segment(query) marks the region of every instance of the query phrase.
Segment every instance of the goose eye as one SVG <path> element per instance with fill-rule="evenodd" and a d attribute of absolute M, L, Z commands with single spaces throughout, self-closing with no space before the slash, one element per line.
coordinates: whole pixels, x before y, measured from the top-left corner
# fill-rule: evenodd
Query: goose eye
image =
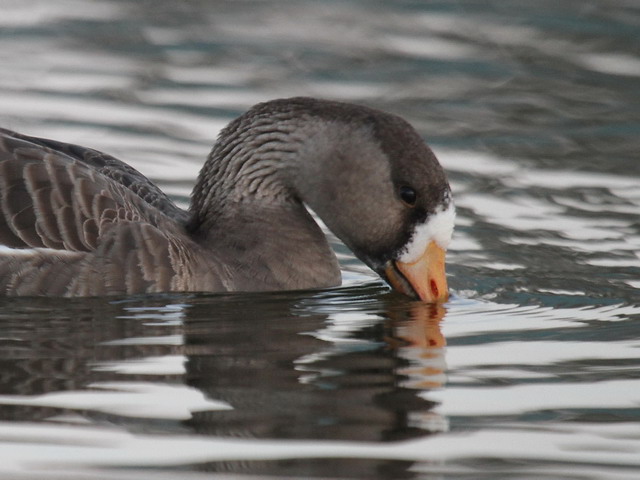
<path fill-rule="evenodd" d="M 415 206 L 417 199 L 417 194 L 415 190 L 411 187 L 407 186 L 402 186 L 399 191 L 400 197 L 404 203 L 411 207 Z"/>

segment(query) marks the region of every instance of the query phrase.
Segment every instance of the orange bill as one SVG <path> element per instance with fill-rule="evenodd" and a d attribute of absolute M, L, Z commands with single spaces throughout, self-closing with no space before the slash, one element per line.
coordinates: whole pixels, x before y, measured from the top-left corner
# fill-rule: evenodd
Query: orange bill
<path fill-rule="evenodd" d="M 399 261 L 389 262 L 385 269 L 385 276 L 392 287 L 400 292 L 410 296 L 418 296 L 421 300 L 432 303 L 447 301 L 449 295 L 445 272 L 445 251 L 432 240 L 423 253 L 416 261 L 408 263 Z"/>

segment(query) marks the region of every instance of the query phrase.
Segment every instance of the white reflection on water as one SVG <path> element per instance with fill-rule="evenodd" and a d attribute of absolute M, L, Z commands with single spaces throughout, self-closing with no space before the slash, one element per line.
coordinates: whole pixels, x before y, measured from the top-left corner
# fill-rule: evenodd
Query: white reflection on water
<path fill-rule="evenodd" d="M 111 2 L 95 0 L 90 3 L 80 0 L 64 0 L 64 8 L 49 2 L 32 2 L 10 1 L 2 3 L 3 14 L 0 18 L 0 26 L 18 26 L 22 27 L 58 21 L 64 19 L 95 20 L 116 19 L 122 15 L 121 10 Z"/>
<path fill-rule="evenodd" d="M 640 210 L 640 198 L 638 194 L 638 178 L 598 173 L 523 168 L 515 162 L 470 152 L 456 152 L 445 150 L 438 155 L 446 170 L 478 175 L 483 177 L 498 176 L 502 184 L 520 193 L 507 201 L 490 193 L 482 194 L 466 192 L 464 186 L 456 202 L 460 206 L 468 208 L 481 217 L 509 228 L 525 231 L 545 230 L 562 233 L 570 238 L 582 240 L 598 240 L 624 237 L 624 242 L 636 249 L 640 246 L 640 236 L 625 235 L 621 228 L 629 226 L 630 220 L 611 219 L 612 213 L 637 215 Z M 604 202 L 601 197 L 591 196 L 591 202 L 579 201 L 569 196 L 566 190 L 589 187 L 616 192 L 615 202 Z M 536 190 L 541 188 L 558 190 L 553 197 L 555 204 L 549 203 L 548 199 L 536 197 Z M 568 209 L 603 214 L 599 216 L 578 217 Z"/>
<path fill-rule="evenodd" d="M 83 410 L 90 406 L 93 411 L 128 417 L 158 419 L 185 420 L 191 418 L 194 412 L 209 410 L 224 410 L 232 408 L 228 403 L 209 399 L 199 390 L 182 385 L 175 385 L 146 382 L 103 382 L 88 385 L 88 390 L 55 392 L 27 397 L 23 396 L 0 396 L 0 405 L 14 405 Z"/>
<path fill-rule="evenodd" d="M 511 332 L 524 333 L 539 330 L 552 330 L 588 328 L 590 322 L 612 322 L 623 321 L 640 313 L 640 305 L 626 305 L 616 304 L 601 306 L 586 305 L 573 308 L 555 308 L 550 306 L 544 307 L 533 305 L 522 305 L 495 303 L 484 301 L 456 299 L 442 327 L 445 337 L 451 339 L 481 333 Z"/>
<path fill-rule="evenodd" d="M 217 121 L 210 117 L 176 112 L 169 117 L 164 116 L 151 106 L 143 107 L 138 106 L 114 105 L 113 102 L 96 99 L 88 99 L 75 103 L 73 110 L 68 109 L 70 103 L 67 99 L 33 93 L 25 94 L 14 94 L 0 93 L 0 102 L 3 106 L 4 114 L 8 116 L 13 115 L 37 118 L 50 117 L 82 123 L 91 124 L 98 118 L 102 126 L 127 124 L 134 125 L 161 126 L 170 126 L 177 131 L 186 128 L 203 136 L 211 137 L 212 144 L 218 129 L 227 121 Z"/>
<path fill-rule="evenodd" d="M 494 370 L 484 371 L 493 366 L 502 367 L 506 365 L 517 365 L 524 367 L 539 365 L 551 365 L 564 362 L 604 359 L 640 359 L 640 341 L 634 340 L 626 342 L 618 342 L 614 352 L 607 342 L 572 342 L 565 341 L 497 342 L 480 345 L 460 345 L 448 348 L 447 361 L 451 375 L 457 375 L 461 369 L 482 368 L 483 379 Z"/>
<path fill-rule="evenodd" d="M 613 52 L 604 52 L 602 53 L 591 53 L 580 55 L 578 58 L 585 67 L 596 71 L 611 74 L 630 76 L 636 76 L 640 77 L 640 61 L 636 56 L 621 54 Z"/>
<path fill-rule="evenodd" d="M 546 383 L 523 385 L 514 385 L 507 388 L 485 387 L 462 388 L 450 387 L 440 392 L 430 392 L 424 395 L 429 399 L 439 401 L 443 405 L 435 410 L 445 416 L 509 415 L 556 409 L 597 409 L 605 406 L 609 409 L 636 408 L 640 403 L 640 393 L 635 380 L 618 380 L 593 383 L 564 383 L 560 384 Z M 528 362 L 523 352 L 523 357 L 519 357 L 520 362 Z M 494 345 L 495 352 L 501 352 L 500 347 Z M 637 354 L 629 358 L 639 358 Z M 561 345 L 554 345 L 556 350 Z M 640 449 L 640 441 L 636 447 Z"/>
<path fill-rule="evenodd" d="M 523 460 L 543 460 L 547 462 L 580 462 L 584 465 L 615 465 L 640 467 L 640 437 L 636 425 L 622 423 L 613 425 L 553 424 L 527 430 L 493 429 L 467 433 L 447 433 L 432 437 L 386 444 L 328 441 L 281 441 L 226 438 L 222 439 L 173 435 L 160 436 L 136 435 L 115 429 L 99 429 L 83 426 L 24 424 L 19 427 L 11 423 L 0 423 L 0 442 L 9 442 L 2 447 L 2 472 L 42 472 L 44 479 L 47 471 L 81 466 L 156 467 L 225 460 L 263 460 L 309 458 L 357 458 L 406 460 L 418 462 L 413 468 L 432 470 L 434 462 L 490 457 L 499 452 L 501 457 Z M 35 462 L 25 446 L 32 442 L 49 444 L 39 448 L 39 458 Z M 78 455 L 78 445 L 83 445 L 81 459 Z M 18 445 L 13 441 L 19 438 L 22 444 Z"/>
<path fill-rule="evenodd" d="M 93 365 L 92 371 L 109 371 L 127 375 L 180 375 L 185 373 L 184 363 L 185 357 L 181 355 L 167 355 L 158 357 L 148 357 L 133 359 L 123 360 L 116 362 L 103 362 Z M 149 345 L 150 343 L 145 343 L 143 339 L 137 338 L 129 344 L 136 345 Z M 116 344 L 120 345 L 127 344 L 124 342 L 108 342 L 112 345 Z M 173 343 L 172 344 L 177 345 L 180 343 Z M 159 343 L 151 343 L 157 345 Z"/>

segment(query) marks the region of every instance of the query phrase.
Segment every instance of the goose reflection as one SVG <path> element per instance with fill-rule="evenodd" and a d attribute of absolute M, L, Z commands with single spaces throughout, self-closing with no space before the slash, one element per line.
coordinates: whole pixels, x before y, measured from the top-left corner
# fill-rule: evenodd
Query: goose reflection
<path fill-rule="evenodd" d="M 445 307 L 408 302 L 393 295 L 378 297 L 367 295 L 327 309 L 327 298 L 316 298 L 295 298 L 256 303 L 229 297 L 226 307 L 219 304 L 214 316 L 207 305 L 194 305 L 185 324 L 186 382 L 211 398 L 229 403 L 234 410 L 210 412 L 195 412 L 188 423 L 195 431 L 212 435 L 271 438 L 338 439 L 380 441 L 404 439 L 424 435 L 443 428 L 444 419 L 434 420 L 433 403 L 418 394 L 428 389 L 441 387 L 444 381 L 444 341 L 439 325 L 446 312 Z"/>
<path fill-rule="evenodd" d="M 248 437 L 268 440 L 291 439 L 387 442 L 423 436 L 447 429 L 446 420 L 433 410 L 435 403 L 428 400 L 429 390 L 443 386 L 445 341 L 439 326 L 447 309 L 413 302 L 375 286 L 323 291 L 317 294 L 301 293 L 143 298 L 107 303 L 102 299 L 77 301 L 15 300 L 5 304 L 0 323 L 4 339 L 0 344 L 0 420 L 12 422 L 79 422 L 99 428 L 116 425 L 131 432 L 210 436 L 215 438 Z M 392 469 L 391 479 L 405 473 L 411 462 L 390 462 L 383 459 L 314 461 L 316 471 L 329 475 L 369 478 L 380 469 Z M 281 462 L 213 462 L 196 467 L 201 470 L 304 475 L 310 460 L 289 462 L 286 469 Z M 184 403 L 185 394 L 202 399 L 196 408 Z M 169 408 L 166 416 L 156 415 L 160 402 Z"/>

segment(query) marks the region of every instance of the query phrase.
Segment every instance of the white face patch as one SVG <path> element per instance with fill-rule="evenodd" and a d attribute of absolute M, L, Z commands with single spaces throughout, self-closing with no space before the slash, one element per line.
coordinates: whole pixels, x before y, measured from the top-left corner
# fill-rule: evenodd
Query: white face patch
<path fill-rule="evenodd" d="M 408 243 L 404 246 L 398 259 L 402 262 L 407 263 L 412 263 L 419 259 L 424 253 L 428 245 L 431 241 L 435 241 L 437 245 L 446 250 L 450 242 L 453 232 L 455 221 L 455 209 L 453 202 L 449 202 L 448 206 L 440 210 L 428 217 L 426 222 L 416 226 L 412 235 Z"/>

